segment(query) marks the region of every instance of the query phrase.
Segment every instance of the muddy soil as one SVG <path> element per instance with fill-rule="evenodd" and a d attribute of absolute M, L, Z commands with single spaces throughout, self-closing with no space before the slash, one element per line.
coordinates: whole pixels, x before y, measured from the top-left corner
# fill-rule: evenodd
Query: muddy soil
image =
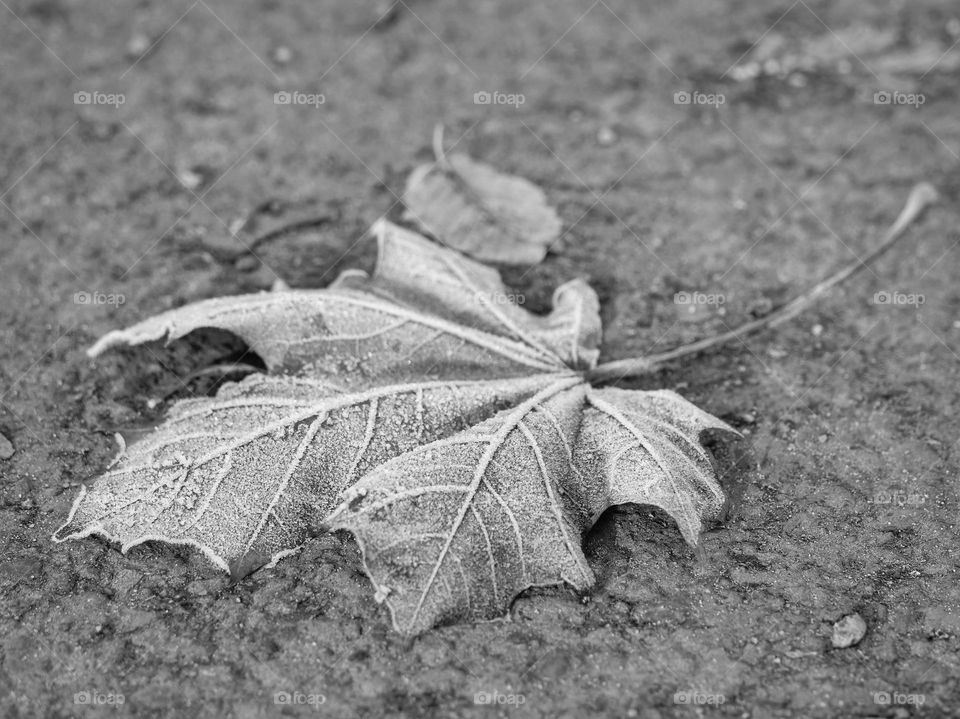
<path fill-rule="evenodd" d="M 934 717 L 955 715 L 959 701 L 960 588 L 957 563 L 960 307 L 958 287 L 958 9 L 952 2 L 660 2 L 442 3 L 140 2 L 123 9 L 109 2 L 13 1 L 0 7 L 0 289 L 0 430 L 15 450 L 0 466 L 0 714 L 9 717 L 538 716 Z M 83 350 L 102 333 L 198 298 L 268 289 L 278 276 L 294 287 L 321 287 L 347 266 L 369 267 L 374 255 L 364 231 L 379 216 L 397 217 L 403 177 L 429 155 L 432 127 L 444 122 L 448 145 L 541 184 L 565 221 L 565 236 L 543 264 L 504 272 L 529 309 L 544 310 L 557 283 L 581 275 L 602 294 L 607 360 L 659 351 L 725 330 L 762 313 L 872 246 L 918 180 L 933 181 L 944 195 L 900 247 L 793 323 L 621 387 L 669 387 L 743 431 L 744 442 L 713 441 L 731 503 L 729 516 L 692 552 L 664 514 L 634 505 L 609 511 L 584 541 L 598 585 L 583 597 L 565 588 L 533 590 L 517 599 L 507 621 L 444 627 L 407 642 L 393 632 L 361 569 L 357 547 L 347 534 L 317 537 L 297 555 L 234 584 L 193 551 L 147 544 L 124 554 L 97 538 L 55 546 L 50 540 L 83 483 L 95 477 L 114 454 L 113 434 L 157 422 L 172 399 L 211 391 L 209 380 L 182 380 L 238 348 L 228 338 L 209 336 L 87 359 Z M 238 254 L 233 229 L 250 238 L 291 220 L 322 216 L 330 221 L 266 244 L 256 257 Z M 833 647 L 833 623 L 856 612 L 867 633 L 854 647 Z M 679 291 L 723 298 L 691 307 L 674 303 Z M 277 105 L 276 92 L 299 92 L 306 100 Z M 282 691 L 301 704 L 275 704 Z"/>

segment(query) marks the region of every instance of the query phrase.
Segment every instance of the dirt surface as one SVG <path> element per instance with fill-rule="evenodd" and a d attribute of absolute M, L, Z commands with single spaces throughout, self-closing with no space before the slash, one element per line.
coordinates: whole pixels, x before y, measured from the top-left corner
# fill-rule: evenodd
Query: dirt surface
<path fill-rule="evenodd" d="M 440 3 L 144 2 L 123 11 L 111 2 L 2 2 L 0 194 L 0 430 L 16 451 L 0 465 L 0 715 L 8 717 L 292 716 L 931 717 L 956 715 L 960 605 L 957 565 L 958 392 L 957 179 L 960 127 L 957 123 L 959 13 L 952 2 L 664 2 Z M 362 571 L 356 546 L 346 534 L 314 538 L 299 555 L 233 584 L 193 551 L 147 544 L 125 555 L 96 538 L 54 546 L 49 536 L 64 520 L 80 484 L 104 468 L 114 452 L 113 434 L 155 423 L 172 399 L 210 390 L 209 379 L 180 380 L 238 349 L 213 335 L 88 360 L 82 351 L 102 333 L 194 299 L 266 288 L 279 276 L 295 287 L 321 287 L 346 266 L 369 266 L 374 254 L 362 232 L 380 215 L 398 216 L 403 177 L 429 154 L 431 130 L 440 120 L 450 145 L 542 185 L 565 222 L 564 242 L 542 265 L 504 272 L 529 309 L 544 310 L 556 283 L 583 275 L 602 293 L 606 360 L 660 351 L 746 322 L 872 246 L 918 180 L 934 181 L 945 197 L 891 254 L 792 324 L 623 387 L 669 387 L 744 431 L 745 442 L 714 443 L 732 501 L 730 516 L 691 551 L 665 516 L 640 506 L 610 510 L 584 541 L 599 584 L 585 597 L 563 588 L 532 591 L 515 601 L 509 621 L 445 627 L 408 642 L 394 634 Z M 287 221 L 321 216 L 330 222 L 265 244 L 254 256 L 242 255 L 229 231 L 245 219 L 243 242 Z M 849 649 L 832 646 L 833 623 L 855 612 L 866 622 L 866 636 Z M 522 93 L 523 104 L 475 104 L 475 92 Z M 324 104 L 274 104 L 280 91 L 324 95 Z M 677 305 L 678 291 L 721 296 L 724 304 Z M 874 301 L 877 292 L 923 295 L 923 305 Z M 904 92 L 885 105 L 875 91 Z M 275 704 L 280 691 L 303 704 Z M 75 92 L 103 93 L 77 105 Z M 674 94 L 703 92 L 683 105 Z"/>

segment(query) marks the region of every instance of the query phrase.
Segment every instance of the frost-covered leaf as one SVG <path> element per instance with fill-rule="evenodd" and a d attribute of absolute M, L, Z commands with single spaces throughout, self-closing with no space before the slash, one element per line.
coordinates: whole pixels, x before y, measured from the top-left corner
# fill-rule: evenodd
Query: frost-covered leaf
<path fill-rule="evenodd" d="M 522 178 L 504 174 L 463 154 L 455 153 L 440 159 L 439 163 L 417 166 L 409 176 L 403 197 L 407 209 L 405 217 L 445 244 L 481 260 L 501 263 L 533 265 L 542 260 L 550 246 L 559 236 L 562 225 L 557 212 L 548 204 L 542 189 Z"/>
<path fill-rule="evenodd" d="M 94 357 L 111 347 L 162 339 L 175 340 L 199 328 L 219 328 L 235 333 L 261 356 L 271 371 L 309 376 L 347 386 L 453 377 L 457 379 L 486 379 L 593 366 L 597 361 L 600 335 L 599 307 L 595 292 L 581 280 L 570 281 L 556 290 L 554 312 L 544 317 L 535 316 L 519 307 L 495 270 L 437 246 L 418 235 L 381 220 L 372 228 L 379 241 L 380 255 L 374 277 L 350 270 L 325 290 L 293 290 L 214 298 L 162 313 L 129 328 L 108 333 L 87 352 Z"/>
<path fill-rule="evenodd" d="M 125 450 L 90 489 L 84 487 L 56 541 L 98 534 L 118 542 L 124 550 L 150 539 L 196 546 L 221 568 L 240 575 L 294 551 L 315 528 L 349 529 L 358 539 L 378 598 L 386 599 L 399 631 L 412 635 L 442 621 L 503 616 L 515 596 L 527 587 L 564 582 L 584 590 L 594 579 L 580 547 L 581 536 L 610 505 L 632 502 L 660 506 L 676 520 L 685 539 L 695 545 L 704 520 L 717 516 L 724 499 L 699 436 L 707 427 L 730 428 L 671 392 L 642 392 L 592 388 L 585 378 L 597 362 L 600 327 L 596 294 L 578 279 L 558 288 L 551 314 L 537 317 L 512 302 L 496 271 L 382 220 L 374 227 L 381 251 L 374 275 L 348 271 L 327 289 L 284 291 L 207 300 L 164 313 L 101 339 L 90 351 L 94 356 L 112 346 L 178 338 L 202 326 L 230 330 L 245 340 L 275 373 L 224 386 L 216 397 L 178 402 L 160 427 Z"/>
<path fill-rule="evenodd" d="M 619 390 L 595 390 L 574 378 L 560 378 L 526 400 L 465 431 L 405 453 L 373 470 L 354 486 L 329 520 L 331 528 L 351 530 L 362 547 L 367 574 L 390 609 L 397 631 L 413 635 L 437 624 L 465 618 L 488 619 L 504 615 L 516 594 L 529 587 L 566 583 L 583 591 L 595 581 L 581 549 L 581 536 L 609 506 L 626 503 L 643 503 L 661 507 L 677 520 L 687 540 L 696 546 L 703 518 L 716 516 L 724 499 L 699 438 L 701 430 L 730 428 L 672 392 L 630 392 Z"/>

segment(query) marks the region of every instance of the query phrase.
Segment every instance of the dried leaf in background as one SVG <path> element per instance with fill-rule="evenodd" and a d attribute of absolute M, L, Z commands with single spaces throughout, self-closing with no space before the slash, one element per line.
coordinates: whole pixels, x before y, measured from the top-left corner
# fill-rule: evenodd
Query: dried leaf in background
<path fill-rule="evenodd" d="M 482 261 L 499 263 L 532 265 L 541 261 L 550 247 L 559 237 L 562 224 L 556 212 L 548 203 L 542 190 L 525 179 L 504 174 L 463 154 L 442 155 L 438 147 L 438 162 L 419 166 L 409 176 L 403 197 L 406 208 L 405 218 L 446 245 Z"/>

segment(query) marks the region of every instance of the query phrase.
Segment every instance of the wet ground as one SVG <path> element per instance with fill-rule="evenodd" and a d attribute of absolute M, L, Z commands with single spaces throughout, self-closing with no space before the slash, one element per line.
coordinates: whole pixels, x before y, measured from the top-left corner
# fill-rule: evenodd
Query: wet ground
<path fill-rule="evenodd" d="M 0 462 L 0 712 L 5 716 L 540 716 L 937 717 L 956 712 L 960 599 L 957 569 L 960 295 L 957 288 L 960 12 L 947 0 L 906 3 L 558 2 L 537 6 L 481 1 L 453 8 L 425 0 L 396 3 L 141 3 L 123 12 L 110 3 L 49 0 L 0 6 L 0 248 L 0 430 L 15 452 Z M 54 546 L 49 540 L 82 484 L 103 468 L 114 453 L 112 434 L 154 423 L 172 399 L 210 390 L 209 378 L 181 380 L 238 347 L 219 335 L 116 353 L 93 364 L 82 352 L 100 334 L 193 299 L 269 288 L 278 276 L 294 287 L 321 287 L 347 266 L 370 266 L 374 252 L 362 232 L 380 215 L 400 216 L 397 198 L 408 170 L 430 156 L 430 135 L 438 121 L 455 147 L 542 185 L 565 222 L 564 240 L 542 265 L 504 272 L 529 309 L 544 310 L 556 283 L 583 275 L 602 293 L 606 359 L 642 355 L 708 336 L 757 316 L 872 247 L 917 181 L 932 181 L 944 195 L 900 247 L 793 323 L 623 387 L 669 387 L 741 429 L 745 442 L 714 444 L 733 505 L 726 521 L 704 535 L 700 554 L 691 551 L 665 516 L 640 506 L 612 509 L 584 541 L 599 584 L 586 597 L 558 587 L 519 597 L 507 622 L 445 627 L 409 642 L 395 635 L 362 572 L 356 546 L 346 534 L 316 538 L 299 555 L 233 584 L 194 552 L 150 544 L 122 554 L 99 539 Z M 320 217 L 328 220 L 244 254 L 231 232 L 247 241 L 289 221 Z M 833 623 L 856 612 L 866 621 L 866 637 L 849 649 L 832 646 Z M 678 291 L 716 297 L 693 308 L 673 302 Z M 275 104 L 276 92 L 302 93 L 297 104 Z M 280 691 L 303 704 L 276 705 Z"/>

